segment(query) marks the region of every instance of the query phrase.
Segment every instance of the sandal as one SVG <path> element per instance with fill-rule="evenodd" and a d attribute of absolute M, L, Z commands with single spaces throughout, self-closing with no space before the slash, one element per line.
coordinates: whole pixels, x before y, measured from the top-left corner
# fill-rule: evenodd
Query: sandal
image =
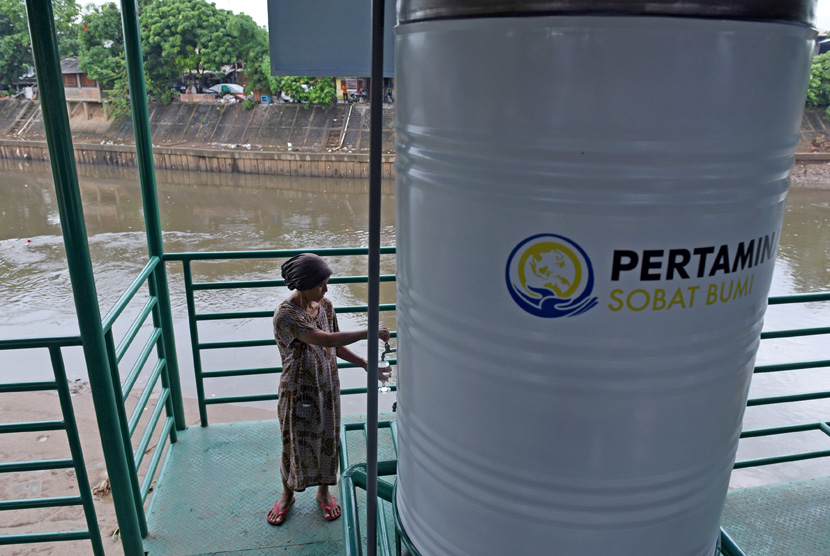
<path fill-rule="evenodd" d="M 273 521 L 269 512 L 266 516 L 266 519 L 269 524 L 273 525 L 278 526 L 284 523 L 286 515 L 292 507 L 296 499 L 292 498 L 291 502 L 285 509 L 281 510 L 278 509 L 278 505 L 279 499 L 274 505 L 273 510 L 276 517 Z M 284 518 L 279 521 L 280 518 Z"/>
<path fill-rule="evenodd" d="M 338 506 L 336 498 L 332 495 L 332 503 L 329 507 L 321 502 L 319 504 L 323 512 L 323 516 L 326 520 L 331 521 L 338 519 L 342 513 L 342 509 L 337 515 L 331 515 L 334 508 Z"/>

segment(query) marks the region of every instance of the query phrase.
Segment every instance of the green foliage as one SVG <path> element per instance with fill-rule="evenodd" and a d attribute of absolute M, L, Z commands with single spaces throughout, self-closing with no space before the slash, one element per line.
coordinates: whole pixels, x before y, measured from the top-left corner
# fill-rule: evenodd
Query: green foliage
<path fill-rule="evenodd" d="M 258 61 L 253 62 L 247 65 L 245 69 L 246 76 L 248 77 L 249 81 L 245 88 L 246 95 L 255 89 L 259 89 L 262 94 L 276 95 L 280 89 L 280 78 L 271 76 L 270 71 L 270 56 L 266 54 Z"/>
<path fill-rule="evenodd" d="M 812 66 L 807 95 L 807 107 L 827 108 L 827 113 L 830 118 L 830 52 L 813 57 Z"/>
<path fill-rule="evenodd" d="M 79 68 L 91 78 L 99 82 L 104 90 L 113 89 L 116 81 L 125 75 L 126 68 L 120 11 L 115 3 L 110 2 L 100 6 L 88 5 L 81 21 L 79 37 L 80 50 L 79 57 Z"/>
<path fill-rule="evenodd" d="M 200 74 L 205 71 L 221 72 L 222 66 L 236 61 L 239 48 L 231 27 L 239 34 L 246 35 L 251 30 L 229 11 L 217 9 L 214 5 L 204 0 L 159 0 L 145 6 L 140 18 L 144 53 L 146 60 L 146 66 L 152 80 L 157 83 L 165 83 L 179 79 L 183 72 Z"/>
<path fill-rule="evenodd" d="M 305 103 L 307 108 L 311 104 L 319 104 L 327 107 L 332 105 L 336 100 L 336 93 L 333 79 L 329 77 L 307 77 L 287 76 L 289 77 L 275 78 L 279 80 L 279 89 L 286 93 L 296 101 Z"/>
<path fill-rule="evenodd" d="M 231 14 L 228 28 L 236 53 L 235 58 L 226 60 L 224 63 L 232 62 L 238 59 L 242 61 L 246 68 L 250 65 L 256 65 L 269 54 L 268 35 L 267 30 L 258 26 L 250 16 L 245 14 Z"/>
<path fill-rule="evenodd" d="M 246 99 L 242 104 L 243 111 L 244 110 L 249 110 L 254 108 L 255 104 L 252 100 Z"/>
<path fill-rule="evenodd" d="M 24 0 L 0 0 L 0 83 L 8 85 L 16 82 L 34 63 L 31 48 Z M 52 0 L 59 51 L 61 58 L 78 55 L 77 27 L 74 23 L 79 13 L 79 8 L 75 0 Z"/>
<path fill-rule="evenodd" d="M 108 118 L 118 119 L 131 114 L 128 81 L 126 72 L 117 77 L 113 84 L 112 89 L 104 91 L 108 95 L 104 105 L 105 113 Z"/>
<path fill-rule="evenodd" d="M 77 22 L 80 12 L 80 7 L 75 0 L 53 0 L 52 4 L 55 20 L 56 33 L 58 38 L 59 55 L 61 59 L 79 55 L 79 50 L 78 34 L 79 28 Z"/>

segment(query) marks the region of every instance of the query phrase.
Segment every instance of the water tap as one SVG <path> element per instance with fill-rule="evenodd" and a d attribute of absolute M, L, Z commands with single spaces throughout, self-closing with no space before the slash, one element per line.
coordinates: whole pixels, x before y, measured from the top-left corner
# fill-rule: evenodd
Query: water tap
<path fill-rule="evenodd" d="M 386 341 L 384 350 L 381 355 L 381 361 L 384 361 L 387 354 L 397 352 L 396 348 L 391 348 L 389 343 L 387 342 Z"/>

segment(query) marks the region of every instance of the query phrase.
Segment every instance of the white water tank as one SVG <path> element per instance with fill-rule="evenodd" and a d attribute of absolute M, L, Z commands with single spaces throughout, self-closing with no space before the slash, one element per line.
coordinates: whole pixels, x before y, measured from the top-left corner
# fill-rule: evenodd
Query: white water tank
<path fill-rule="evenodd" d="M 405 533 L 422 556 L 588 555 L 712 556 L 737 445 L 775 257 L 804 102 L 815 32 L 811 25 L 813 2 L 612 1 L 465 1 L 405 0 L 399 3 L 396 64 L 399 387 L 399 467 L 397 505 Z"/>

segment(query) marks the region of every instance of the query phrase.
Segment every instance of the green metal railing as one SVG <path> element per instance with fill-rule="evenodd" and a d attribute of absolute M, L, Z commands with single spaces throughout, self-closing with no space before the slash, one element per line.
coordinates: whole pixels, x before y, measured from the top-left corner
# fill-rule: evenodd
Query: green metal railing
<path fill-rule="evenodd" d="M 37 74 L 46 140 L 48 145 L 73 295 L 98 424 L 125 556 L 142 556 L 144 552 L 141 538 L 148 533 L 143 508 L 168 438 L 175 443 L 175 431 L 185 427 L 165 266 L 161 262 L 163 247 L 149 129 L 149 118 L 136 2 L 122 0 L 121 7 L 126 59 L 149 256 L 148 264 L 113 309 L 102 319 L 98 302 L 85 225 L 59 60 L 59 52 L 51 0 L 25 0 L 34 60 Z M 145 281 L 151 297 L 117 347 L 113 338 L 112 325 Z M 118 366 L 147 318 L 152 313 L 153 332 L 125 381 L 121 383 Z M 135 408 L 128 420 L 124 403 L 154 349 L 158 359 Z M 134 451 L 131 441 L 155 386 L 161 380 L 162 394 Z M 159 438 L 141 484 L 137 472 L 154 434 Z M 160 433 L 156 432 L 163 408 L 167 412 Z"/>
<path fill-rule="evenodd" d="M 62 415 L 62 420 L 38 421 L 0 424 L 0 434 L 52 431 L 66 431 L 71 457 L 63 459 L 5 462 L 0 462 L 0 473 L 5 473 L 67 469 L 74 469 L 79 492 L 78 496 L 45 497 L 0 501 L 0 511 L 7 511 L 40 508 L 53 508 L 79 505 L 83 507 L 87 528 L 83 530 L 5 535 L 0 535 L 0 545 L 5 545 L 62 541 L 90 540 L 94 556 L 104 556 L 104 551 L 75 418 L 61 349 L 65 347 L 81 345 L 81 337 L 71 337 L 16 340 L 0 340 L 0 350 L 47 349 L 50 356 L 54 380 L 44 382 L 0 383 L 0 393 L 14 393 L 44 391 L 57 391 Z"/>
<path fill-rule="evenodd" d="M 745 430 L 740 434 L 740 439 L 774 436 L 809 431 L 820 431 L 830 436 L 830 420 L 810 423 L 749 430 Z M 817 450 L 813 451 L 740 461 L 736 462 L 734 469 L 742 469 L 826 457 L 830 457 L 830 450 Z M 830 391 L 819 391 L 772 397 L 748 399 L 747 407 L 770 405 L 825 399 L 830 399 Z M 830 360 L 811 360 L 778 364 L 757 366 L 754 371 L 755 374 L 786 372 L 826 367 L 830 367 Z M 761 340 L 793 338 L 821 335 L 830 335 L 830 327 L 807 328 L 761 332 Z M 769 306 L 830 301 L 830 292 L 771 297 L 768 301 Z"/>
<path fill-rule="evenodd" d="M 196 283 L 193 279 L 192 263 L 200 261 L 270 259 L 286 259 L 304 252 L 311 252 L 324 257 L 345 256 L 367 256 L 369 250 L 365 248 L 330 248 L 324 249 L 274 250 L 231 252 L 183 253 L 167 253 L 162 257 L 165 262 L 182 262 L 188 314 L 189 328 L 201 425 L 208 426 L 207 405 L 277 400 L 278 392 L 240 396 L 205 397 L 205 379 L 282 373 L 282 366 L 210 370 L 203 370 L 202 351 L 269 346 L 276 346 L 275 338 L 213 342 L 200 342 L 198 322 L 273 317 L 274 310 L 225 312 L 219 313 L 199 313 L 196 309 L 195 292 L 212 290 L 247 289 L 283 287 L 285 283 L 282 279 L 270 280 L 211 282 Z M 368 283 L 368 276 L 333 276 L 328 284 L 345 284 Z M 364 313 L 368 311 L 368 305 L 335 307 L 335 313 Z M 341 395 L 364 394 L 368 390 L 364 387 L 342 389 Z M 385 247 L 380 249 L 383 255 L 395 255 L 395 247 Z M 395 311 L 396 304 L 382 304 L 379 311 Z M 380 282 L 395 282 L 395 275 L 381 275 Z M 338 368 L 355 368 L 354 364 L 341 362 Z M 394 365 L 397 361 L 390 358 L 390 363 Z"/>
<path fill-rule="evenodd" d="M 362 433 L 360 441 L 361 445 L 368 445 L 369 424 L 365 422 L 342 423 L 340 435 L 340 459 L 341 473 L 340 486 L 343 516 L 345 556 L 363 556 L 363 543 L 360 529 L 356 488 L 367 491 L 367 463 L 350 464 L 350 433 Z M 378 500 L 377 525 L 378 553 L 382 556 L 390 556 L 393 549 L 397 556 L 401 556 L 402 539 L 396 526 L 389 527 L 388 516 L 394 515 L 395 511 L 393 493 L 394 485 L 379 477 L 394 477 L 397 472 L 397 453 L 398 441 L 397 422 L 393 420 L 378 421 L 378 431 L 388 429 L 396 460 L 378 461 Z"/>
<path fill-rule="evenodd" d="M 169 370 L 162 330 L 159 298 L 153 285 L 157 276 L 155 272 L 161 261 L 159 257 L 150 257 L 149 261 L 103 318 L 102 324 L 113 383 L 117 386 L 115 392 L 118 415 L 131 481 L 132 489 L 142 537 L 148 534 L 144 507 L 168 441 L 174 444 L 177 440 L 173 402 L 174 394 L 170 387 Z M 115 323 L 145 284 L 150 293 L 136 317 L 130 322 L 124 335 L 116 345 L 113 329 Z M 152 315 L 152 321 L 149 334 L 122 382 L 119 367 L 128 351 Z M 149 375 L 135 406 L 128 417 L 125 403 L 139 378 L 149 369 Z M 133 441 L 153 392 L 161 382 L 160 393 L 136 446 L 133 449 Z M 143 474 L 143 478 L 139 478 L 139 471 L 152 438 L 158 438 L 149 463 Z M 156 351 L 156 363 L 148 364 L 153 351 Z"/>

